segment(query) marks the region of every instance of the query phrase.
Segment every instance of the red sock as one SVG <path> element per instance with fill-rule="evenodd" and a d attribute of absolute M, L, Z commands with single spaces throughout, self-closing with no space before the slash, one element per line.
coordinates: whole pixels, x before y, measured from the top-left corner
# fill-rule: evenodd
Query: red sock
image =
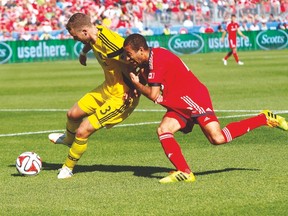
<path fill-rule="evenodd" d="M 226 127 L 222 129 L 222 134 L 224 135 L 226 142 L 230 142 L 231 141 L 235 138 L 243 135 L 247 133 L 252 130 L 261 126 L 267 125 L 266 122 L 267 122 L 266 117 L 264 114 L 260 114 L 260 115 L 246 119 L 236 122 L 229 123 Z"/>
<path fill-rule="evenodd" d="M 190 173 L 191 171 L 183 155 L 180 147 L 176 140 L 174 139 L 174 135 L 171 133 L 165 133 L 161 135 L 160 134 L 159 138 L 165 153 L 168 158 L 171 162 L 176 168 L 176 169 L 181 171 L 183 172 Z"/>
<path fill-rule="evenodd" d="M 239 59 L 237 52 L 233 52 L 233 55 L 237 63 L 238 63 Z"/>

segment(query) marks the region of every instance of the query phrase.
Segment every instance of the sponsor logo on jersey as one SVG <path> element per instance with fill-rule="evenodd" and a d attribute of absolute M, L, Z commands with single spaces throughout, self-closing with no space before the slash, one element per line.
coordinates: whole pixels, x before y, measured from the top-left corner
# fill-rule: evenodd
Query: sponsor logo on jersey
<path fill-rule="evenodd" d="M 0 64 L 2 64 L 8 61 L 9 61 L 10 57 L 11 59 L 12 54 L 12 50 L 8 44 L 0 42 Z"/>
<path fill-rule="evenodd" d="M 259 33 L 256 38 L 256 42 L 259 47 L 265 50 L 276 49 L 282 49 L 287 47 L 288 43 L 288 35 L 285 31 L 281 30 L 276 30 L 278 31 L 264 31 Z"/>
<path fill-rule="evenodd" d="M 201 52 L 204 46 L 204 42 L 202 38 L 199 35 L 195 34 L 179 34 L 181 35 L 176 35 L 171 38 L 170 39 L 168 42 L 168 46 L 171 51 L 177 54 L 192 54 Z"/>

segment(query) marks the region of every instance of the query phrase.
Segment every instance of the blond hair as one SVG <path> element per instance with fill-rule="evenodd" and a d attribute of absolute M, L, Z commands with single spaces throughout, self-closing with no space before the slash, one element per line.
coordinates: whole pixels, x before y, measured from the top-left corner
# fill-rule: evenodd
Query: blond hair
<path fill-rule="evenodd" d="M 85 26 L 89 26 L 89 27 L 93 25 L 91 22 L 91 18 L 87 15 L 82 13 L 76 13 L 71 16 L 66 25 L 66 29 L 69 31 L 71 31 L 71 29 L 78 29 Z"/>

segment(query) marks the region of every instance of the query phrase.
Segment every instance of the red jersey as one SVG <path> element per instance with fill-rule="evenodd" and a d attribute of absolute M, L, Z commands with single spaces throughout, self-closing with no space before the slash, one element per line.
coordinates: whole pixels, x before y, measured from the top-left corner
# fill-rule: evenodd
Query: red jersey
<path fill-rule="evenodd" d="M 239 26 L 240 25 L 236 22 L 229 22 L 226 27 L 227 33 L 228 31 L 228 36 L 229 40 L 232 40 L 236 42 L 237 33 Z"/>
<path fill-rule="evenodd" d="M 152 48 L 150 52 L 149 61 L 149 70 L 148 77 L 147 81 L 149 86 L 161 86 L 162 97 L 156 101 L 158 103 L 167 108 L 175 111 L 179 113 L 186 118 L 195 117 L 206 114 L 208 112 L 212 112 L 212 105 L 208 90 L 189 69 L 181 59 L 177 56 L 171 52 L 163 48 Z"/>

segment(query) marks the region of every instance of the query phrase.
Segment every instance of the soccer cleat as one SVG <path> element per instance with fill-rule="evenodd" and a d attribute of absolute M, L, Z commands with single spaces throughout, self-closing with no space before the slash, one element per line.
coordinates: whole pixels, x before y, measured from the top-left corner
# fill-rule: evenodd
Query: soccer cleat
<path fill-rule="evenodd" d="M 194 174 L 191 172 L 190 174 L 180 171 L 176 171 L 174 172 L 168 176 L 161 179 L 159 182 L 163 184 L 168 183 L 181 182 L 179 181 L 190 182 L 194 182 L 196 180 Z"/>
<path fill-rule="evenodd" d="M 60 169 L 59 168 L 59 172 L 57 178 L 60 179 L 64 179 L 69 178 L 73 176 L 72 169 L 71 171 L 68 167 L 64 166 Z"/>
<path fill-rule="evenodd" d="M 66 136 L 65 133 L 51 133 L 51 135 L 50 133 L 48 137 L 49 139 L 49 140 L 55 144 L 62 144 L 67 146 L 70 147 L 71 145 L 70 143 L 66 143 L 64 140 Z"/>
<path fill-rule="evenodd" d="M 263 110 L 261 113 L 265 115 L 267 120 L 267 125 L 270 127 L 277 127 L 283 130 L 287 131 L 288 129 L 288 125 L 285 119 L 285 118 L 273 113 L 269 110 Z"/>
<path fill-rule="evenodd" d="M 223 59 L 222 60 L 224 65 L 226 66 L 227 64 L 227 60 Z"/>
<path fill-rule="evenodd" d="M 240 65 L 244 65 L 244 63 L 240 61 L 239 60 L 237 64 Z"/>

